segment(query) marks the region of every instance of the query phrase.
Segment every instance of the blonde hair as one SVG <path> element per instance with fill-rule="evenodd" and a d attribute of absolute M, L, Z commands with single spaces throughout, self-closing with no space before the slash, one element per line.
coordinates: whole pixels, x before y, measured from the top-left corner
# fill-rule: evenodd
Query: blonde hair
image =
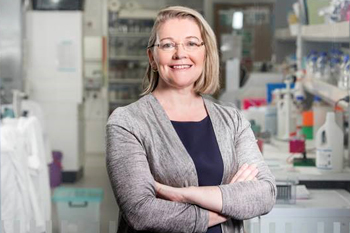
<path fill-rule="evenodd" d="M 158 14 L 152 29 L 150 39 L 149 37 L 148 47 L 153 46 L 156 41 L 157 37 L 157 33 L 161 25 L 165 22 L 170 19 L 179 18 L 189 18 L 194 20 L 199 26 L 206 51 L 204 66 L 203 72 L 197 81 L 195 82 L 194 87 L 195 92 L 201 94 L 212 94 L 216 92 L 220 87 L 219 80 L 219 57 L 218 53 L 216 40 L 215 35 L 213 31 L 209 25 L 200 13 L 190 8 L 179 6 L 172 6 L 161 10 Z M 145 95 L 150 93 L 155 90 L 158 84 L 159 79 L 159 75 L 158 71 L 153 71 L 150 63 L 148 65 L 143 81 L 144 92 L 140 95 Z"/>

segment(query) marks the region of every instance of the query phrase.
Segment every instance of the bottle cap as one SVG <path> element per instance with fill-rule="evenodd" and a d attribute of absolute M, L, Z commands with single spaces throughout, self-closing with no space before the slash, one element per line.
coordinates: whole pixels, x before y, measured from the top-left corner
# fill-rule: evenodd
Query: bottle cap
<path fill-rule="evenodd" d="M 314 98 L 315 103 L 316 102 L 320 102 L 322 99 L 318 96 L 315 95 Z"/>
<path fill-rule="evenodd" d="M 296 100 L 299 101 L 303 101 L 304 100 L 304 96 L 300 95 L 298 95 L 297 97 L 296 95 Z"/>

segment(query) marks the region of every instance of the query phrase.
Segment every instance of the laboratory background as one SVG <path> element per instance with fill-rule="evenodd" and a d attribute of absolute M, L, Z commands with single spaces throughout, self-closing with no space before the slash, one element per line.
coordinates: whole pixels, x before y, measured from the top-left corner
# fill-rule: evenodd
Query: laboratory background
<path fill-rule="evenodd" d="M 349 134 L 350 112 L 349 96 L 350 84 L 350 0 L 116 0 L 0 0 L 0 85 L 1 107 L 1 231 L 6 233 L 117 232 L 119 212 L 107 175 L 105 163 L 105 127 L 108 117 L 115 108 L 127 105 L 139 99 L 142 91 L 142 81 L 148 62 L 146 51 L 149 35 L 158 10 L 171 5 L 181 5 L 191 7 L 202 13 L 215 32 L 220 54 L 221 91 L 209 97 L 218 103 L 237 106 L 249 121 L 264 159 L 276 178 L 278 191 L 277 202 L 271 212 L 266 215 L 245 221 L 245 232 L 288 233 L 312 232 L 329 233 L 349 233 L 350 223 L 350 138 Z"/>

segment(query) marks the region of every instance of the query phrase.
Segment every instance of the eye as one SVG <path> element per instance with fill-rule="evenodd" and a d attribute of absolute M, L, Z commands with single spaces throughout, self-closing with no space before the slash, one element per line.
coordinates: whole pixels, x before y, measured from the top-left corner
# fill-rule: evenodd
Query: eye
<path fill-rule="evenodd" d="M 197 48 L 199 43 L 192 41 L 188 41 L 187 43 L 186 41 L 186 46 L 191 47 L 196 47 L 197 45 Z"/>
<path fill-rule="evenodd" d="M 174 43 L 168 42 L 164 43 L 161 43 L 160 45 L 162 50 L 163 49 L 171 49 L 175 47 Z"/>

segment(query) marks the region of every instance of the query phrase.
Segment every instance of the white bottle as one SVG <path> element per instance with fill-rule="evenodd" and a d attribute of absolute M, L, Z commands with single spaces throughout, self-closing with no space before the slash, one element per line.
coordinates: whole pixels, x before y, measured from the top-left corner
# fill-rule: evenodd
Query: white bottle
<path fill-rule="evenodd" d="M 342 171 L 343 167 L 344 147 L 343 141 L 344 135 L 342 130 L 337 124 L 335 120 L 335 116 L 334 112 L 328 112 L 327 115 L 325 124 L 321 126 L 316 135 L 316 167 L 325 171 L 338 172 Z"/>
<path fill-rule="evenodd" d="M 291 94 L 290 83 L 291 82 L 286 81 L 286 88 L 284 94 L 283 99 L 279 100 L 277 104 L 277 136 L 279 139 L 288 140 L 291 132 L 294 132 L 296 128 L 296 119 L 295 110 L 296 108 L 292 100 Z"/>
<path fill-rule="evenodd" d="M 313 114 L 313 138 L 316 138 L 316 134 L 319 128 L 325 123 L 327 112 L 331 112 L 333 110 L 331 106 L 324 103 L 320 97 L 316 96 L 315 95 L 312 108 Z"/>

